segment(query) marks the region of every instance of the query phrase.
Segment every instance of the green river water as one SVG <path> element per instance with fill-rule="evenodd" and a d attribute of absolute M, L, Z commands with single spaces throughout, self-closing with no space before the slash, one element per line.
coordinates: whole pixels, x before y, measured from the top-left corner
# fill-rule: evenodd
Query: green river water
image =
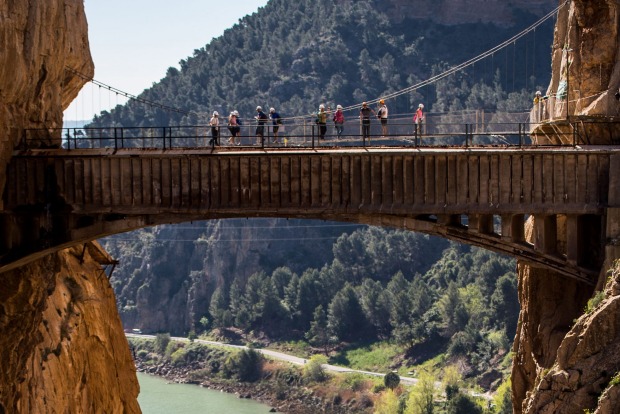
<path fill-rule="evenodd" d="M 165 379 L 141 373 L 137 373 L 140 386 L 140 393 L 138 399 L 143 414 L 254 414 L 268 413 L 271 407 L 248 399 L 240 399 L 234 395 L 203 388 L 196 385 L 167 383 Z"/>

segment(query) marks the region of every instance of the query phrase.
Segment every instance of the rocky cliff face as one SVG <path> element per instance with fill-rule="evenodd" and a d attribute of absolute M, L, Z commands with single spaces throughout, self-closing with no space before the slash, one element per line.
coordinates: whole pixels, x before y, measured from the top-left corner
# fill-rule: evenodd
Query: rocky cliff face
<path fill-rule="evenodd" d="M 513 364 L 513 400 L 516 413 L 583 413 L 586 408 L 597 413 L 614 413 L 620 410 L 619 390 L 617 386 L 609 386 L 611 379 L 620 369 L 620 360 L 618 353 L 620 318 L 618 311 L 618 267 L 614 271 L 605 291 L 607 298 L 595 311 L 584 315 L 584 310 L 595 289 L 528 266 L 519 266 L 519 291 L 522 308 L 514 347 L 515 357 Z M 618 0 L 594 2 L 574 0 L 561 9 L 555 31 L 553 48 L 552 79 L 547 94 L 553 95 L 562 81 L 568 82 L 570 113 L 573 119 L 613 120 L 618 114 L 619 107 L 614 95 L 620 82 L 618 23 L 620 4 Z M 607 125 L 604 131 L 594 128 L 589 130 L 588 139 L 591 144 L 609 144 L 610 133 Z M 597 285 L 603 287 L 607 276 L 606 271 L 617 256 L 617 250 L 609 246 L 606 251 L 606 262 Z M 618 215 L 608 208 L 607 224 L 607 238 L 615 237 L 610 230 L 618 227 Z M 529 223 L 530 232 L 536 227 L 534 220 Z M 567 239 L 565 235 L 560 235 L 558 245 Z M 559 128 L 569 128 L 566 123 Z M 565 102 L 555 104 L 561 107 Z"/>
<path fill-rule="evenodd" d="M 96 244 L 88 244 L 88 248 L 78 247 L 64 251 L 14 271 L 1 274 L 0 309 L 0 413 L 70 412 L 75 413 L 138 413 L 137 395 L 139 389 L 132 360 L 117 312 L 113 292 L 95 257 L 106 257 Z M 92 76 L 93 64 L 89 50 L 86 22 L 82 0 L 17 0 L 0 3 L 0 194 L 4 187 L 6 165 L 25 128 L 61 128 L 62 112 L 76 95 L 85 81 L 66 67 L 70 67 L 87 76 Z"/>
<path fill-rule="evenodd" d="M 67 66 L 92 78 L 94 67 L 90 54 L 87 33 L 87 27 L 82 0 L 19 0 L 0 2 L 0 107 L 0 195 L 4 187 L 4 172 L 12 151 L 26 128 L 62 128 L 62 112 L 77 95 L 84 81 L 73 72 L 66 70 Z"/>
<path fill-rule="evenodd" d="M 106 255 L 98 245 L 92 243 L 85 246 L 75 247 L 19 269 L 2 274 L 3 288 L 0 292 L 0 358 L 2 368 L 0 375 L 0 412 L 15 413 L 54 412 L 93 413 L 140 413 L 136 398 L 139 390 L 135 369 L 117 312 L 114 294 L 100 265 L 93 257 Z"/>

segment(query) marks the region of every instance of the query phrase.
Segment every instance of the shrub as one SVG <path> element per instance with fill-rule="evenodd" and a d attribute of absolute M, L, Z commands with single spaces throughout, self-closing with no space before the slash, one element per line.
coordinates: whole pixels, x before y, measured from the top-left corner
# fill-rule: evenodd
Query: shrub
<path fill-rule="evenodd" d="M 185 349 L 186 348 L 179 348 L 171 354 L 171 361 L 173 365 L 177 366 L 184 365 L 186 361 L 186 357 L 187 353 Z"/>
<path fill-rule="evenodd" d="M 228 378 L 234 377 L 243 382 L 253 382 L 258 380 L 262 373 L 263 357 L 257 352 L 251 349 L 243 350 L 229 357 L 224 364 L 223 370 L 223 375 Z"/>
<path fill-rule="evenodd" d="M 327 363 L 327 358 L 322 355 L 313 355 L 310 359 L 304 366 L 303 374 L 306 379 L 310 381 L 317 382 L 322 382 L 326 380 L 327 376 L 322 366 L 323 364 Z"/>
<path fill-rule="evenodd" d="M 393 390 L 394 389 L 400 384 L 400 378 L 398 374 L 394 372 L 388 372 L 384 377 L 384 385 L 388 388 Z"/>
<path fill-rule="evenodd" d="M 154 350 L 161 355 L 164 355 L 165 351 L 166 351 L 167 347 L 171 340 L 170 334 L 168 333 L 160 333 L 156 335 L 155 339 L 155 343 Z"/>

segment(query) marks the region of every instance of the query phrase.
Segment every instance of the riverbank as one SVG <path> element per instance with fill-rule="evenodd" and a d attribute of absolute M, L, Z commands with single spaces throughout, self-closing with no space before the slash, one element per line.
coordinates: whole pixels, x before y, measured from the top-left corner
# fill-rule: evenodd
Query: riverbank
<path fill-rule="evenodd" d="M 374 403 L 376 383 L 371 380 L 359 380 L 353 385 L 348 384 L 345 378 L 333 374 L 328 381 L 315 382 L 304 377 L 302 368 L 287 363 L 265 359 L 261 364 L 261 373 L 256 381 L 243 381 L 233 378 L 226 378 L 227 364 L 234 355 L 241 351 L 231 351 L 199 344 L 188 344 L 172 342 L 166 346 L 169 357 L 148 350 L 154 348 L 153 344 L 147 346 L 144 340 L 129 339 L 134 351 L 134 358 L 137 371 L 161 377 L 171 382 L 195 385 L 236 395 L 240 398 L 249 398 L 273 407 L 272 412 L 291 414 L 311 414 L 322 413 L 345 414 L 370 414 Z"/>

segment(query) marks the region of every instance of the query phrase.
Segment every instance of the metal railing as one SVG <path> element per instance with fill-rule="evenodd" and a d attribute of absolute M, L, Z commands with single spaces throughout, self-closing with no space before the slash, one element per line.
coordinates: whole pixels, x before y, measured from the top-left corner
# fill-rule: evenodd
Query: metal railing
<path fill-rule="evenodd" d="M 425 122 L 417 126 L 409 122 L 389 122 L 385 132 L 378 120 L 371 120 L 369 135 L 364 135 L 361 124 L 353 121 L 346 123 L 342 134 L 338 136 L 333 123 L 326 124 L 326 134 L 321 138 L 319 125 L 307 122 L 280 124 L 278 134 L 274 134 L 273 125 L 265 125 L 263 139 L 256 135 L 256 125 L 243 125 L 235 138 L 225 125 L 219 128 L 219 142 L 212 142 L 211 128 L 207 126 L 127 127 L 85 128 L 26 129 L 18 149 L 47 148 L 83 149 L 92 148 L 104 148 L 119 149 L 123 148 L 168 149 L 212 147 L 264 148 L 289 147 L 299 148 L 334 147 L 385 147 L 500 146 L 534 146 L 529 134 L 533 126 L 528 122 L 448 123 Z M 569 123 L 570 129 L 557 132 L 565 135 L 561 145 L 588 144 L 583 138 L 594 125 L 605 125 L 615 144 L 616 130 L 620 130 L 620 122 L 581 121 Z"/>

